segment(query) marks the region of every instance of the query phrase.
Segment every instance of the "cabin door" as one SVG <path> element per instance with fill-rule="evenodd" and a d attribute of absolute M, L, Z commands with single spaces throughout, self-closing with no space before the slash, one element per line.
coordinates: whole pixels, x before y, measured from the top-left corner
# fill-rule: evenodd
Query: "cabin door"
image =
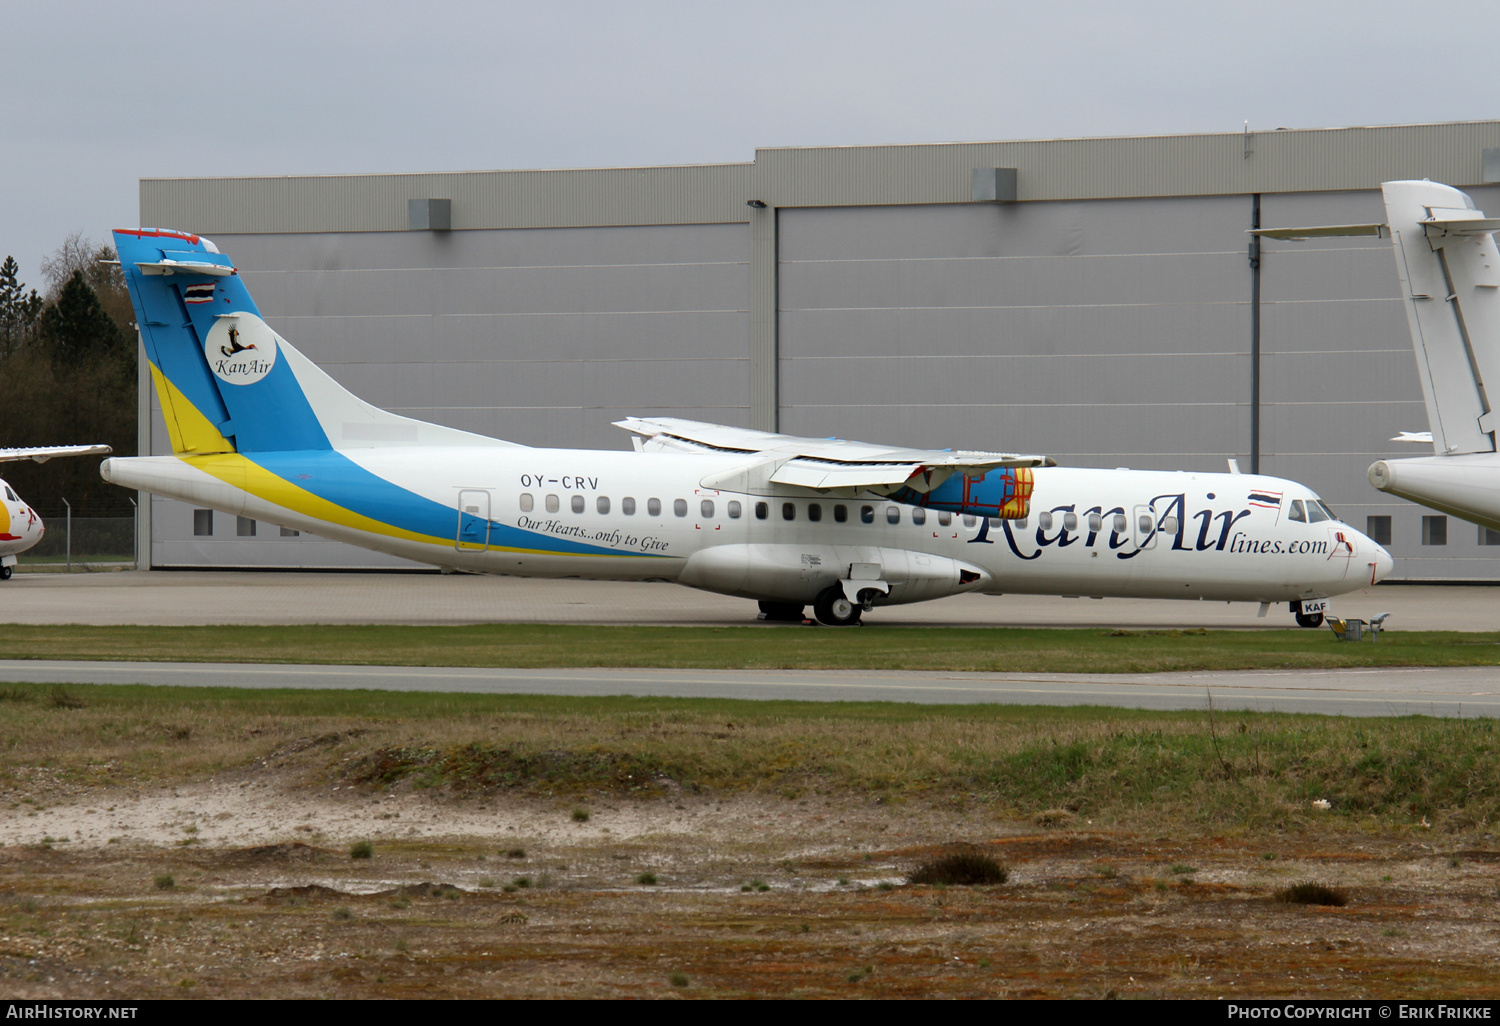
<path fill-rule="evenodd" d="M 488 548 L 491 523 L 491 496 L 488 490 L 460 490 L 458 498 L 456 545 L 458 551 L 483 551 Z"/>

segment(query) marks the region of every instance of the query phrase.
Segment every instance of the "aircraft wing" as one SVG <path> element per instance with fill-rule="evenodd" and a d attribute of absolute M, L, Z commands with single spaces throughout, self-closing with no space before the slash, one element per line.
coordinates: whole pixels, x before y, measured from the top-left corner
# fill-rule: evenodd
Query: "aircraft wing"
<path fill-rule="evenodd" d="M 764 458 L 784 457 L 784 461 L 769 478 L 774 483 L 817 489 L 869 488 L 876 489 L 908 487 L 924 493 L 936 488 L 956 472 L 975 479 L 994 469 L 1056 465 L 1050 457 L 1030 454 L 892 448 L 864 442 L 834 438 L 808 438 L 674 418 L 631 418 L 614 423 L 637 436 L 636 445 L 642 451 L 673 451 L 693 453 L 735 453 Z"/>
<path fill-rule="evenodd" d="M 23 448 L 0 448 L 0 462 L 18 461 L 28 459 L 41 463 L 58 456 L 72 456 L 102 454 L 108 454 L 113 451 L 109 445 L 95 445 L 63 446 Z"/>

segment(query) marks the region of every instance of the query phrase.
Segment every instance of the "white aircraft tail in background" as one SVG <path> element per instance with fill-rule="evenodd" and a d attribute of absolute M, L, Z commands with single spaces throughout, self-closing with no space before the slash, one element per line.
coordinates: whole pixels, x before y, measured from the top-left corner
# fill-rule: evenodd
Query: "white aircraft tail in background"
<path fill-rule="evenodd" d="M 1402 431 L 1391 441 L 1432 443 L 1435 456 L 1378 461 L 1369 468 L 1369 480 L 1377 489 L 1500 531 L 1500 454 L 1496 448 L 1496 419 L 1488 388 L 1500 386 L 1500 254 L 1493 234 L 1500 229 L 1500 218 L 1487 218 L 1467 194 L 1449 186 L 1424 180 L 1386 182 L 1382 187 L 1388 224 L 1263 229 L 1255 233 L 1268 238 L 1297 239 L 1378 235 L 1392 239 L 1399 280 L 1428 416 L 1429 432 Z"/>
<path fill-rule="evenodd" d="M 9 484 L 0 479 L 0 581 L 10 580 L 19 554 L 34 547 L 45 535 L 45 526 L 39 516 L 20 498 Z M 109 454 L 112 450 L 108 445 L 86 445 L 0 449 L 0 462 L 9 462 L 29 459 L 40 464 L 54 457 L 99 454 Z"/>

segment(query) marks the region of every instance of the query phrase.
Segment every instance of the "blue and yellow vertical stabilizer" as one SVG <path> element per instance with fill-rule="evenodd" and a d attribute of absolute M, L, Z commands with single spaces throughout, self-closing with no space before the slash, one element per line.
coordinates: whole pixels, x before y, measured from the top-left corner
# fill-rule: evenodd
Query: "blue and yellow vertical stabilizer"
<path fill-rule="evenodd" d="M 232 263 L 207 240 L 184 233 L 156 229 L 116 230 L 114 238 L 137 317 L 174 453 L 185 455 L 330 449 L 330 440 L 278 336 L 265 323 Z"/>
<path fill-rule="evenodd" d="M 208 240 L 188 233 L 156 229 L 116 230 L 114 237 L 163 411 L 174 454 L 182 456 L 331 451 L 419 445 L 509 447 L 512 443 L 392 414 L 352 395 L 280 336 L 263 319 L 232 262 Z"/>

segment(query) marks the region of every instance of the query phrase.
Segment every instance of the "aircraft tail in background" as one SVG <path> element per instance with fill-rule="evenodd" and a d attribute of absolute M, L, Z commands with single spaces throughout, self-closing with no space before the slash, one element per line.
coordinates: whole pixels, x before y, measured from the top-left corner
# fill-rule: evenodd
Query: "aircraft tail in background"
<path fill-rule="evenodd" d="M 1400 284 L 1431 432 L 1403 431 L 1392 442 L 1432 442 L 1435 456 L 1377 461 L 1368 470 L 1369 481 L 1380 490 L 1500 531 L 1500 456 L 1496 444 L 1497 424 L 1490 389 L 1500 390 L 1500 254 L 1493 234 L 1500 229 L 1500 218 L 1487 218 L 1466 193 L 1446 185 L 1425 180 L 1386 182 L 1382 186 L 1388 224 L 1258 230 L 1257 234 L 1270 238 L 1299 239 L 1378 234 L 1392 239 Z"/>
<path fill-rule="evenodd" d="M 1298 228 L 1261 229 L 1252 233 L 1268 238 L 1297 240 L 1349 236 L 1391 237 L 1435 454 L 1439 456 L 1494 452 L 1496 426 L 1487 384 L 1500 388 L 1500 257 L 1493 234 L 1500 226 L 1500 218 L 1486 218 L 1467 194 L 1446 185 L 1425 180 L 1388 182 L 1381 185 L 1389 223 Z M 1399 441 L 1426 441 L 1407 432 Z"/>
<path fill-rule="evenodd" d="M 494 439 L 389 413 L 353 396 L 266 324 L 233 264 L 208 240 L 191 234 L 157 229 L 116 230 L 114 238 L 175 455 L 364 449 L 416 445 L 509 445 Z"/>
<path fill-rule="evenodd" d="M 1436 455 L 1452 455 L 1494 452 L 1496 425 L 1488 387 L 1500 387 L 1500 256 L 1493 234 L 1500 226 L 1500 219 L 1486 218 L 1466 194 L 1448 186 L 1425 181 L 1397 181 L 1382 186 L 1400 282 Z"/>

